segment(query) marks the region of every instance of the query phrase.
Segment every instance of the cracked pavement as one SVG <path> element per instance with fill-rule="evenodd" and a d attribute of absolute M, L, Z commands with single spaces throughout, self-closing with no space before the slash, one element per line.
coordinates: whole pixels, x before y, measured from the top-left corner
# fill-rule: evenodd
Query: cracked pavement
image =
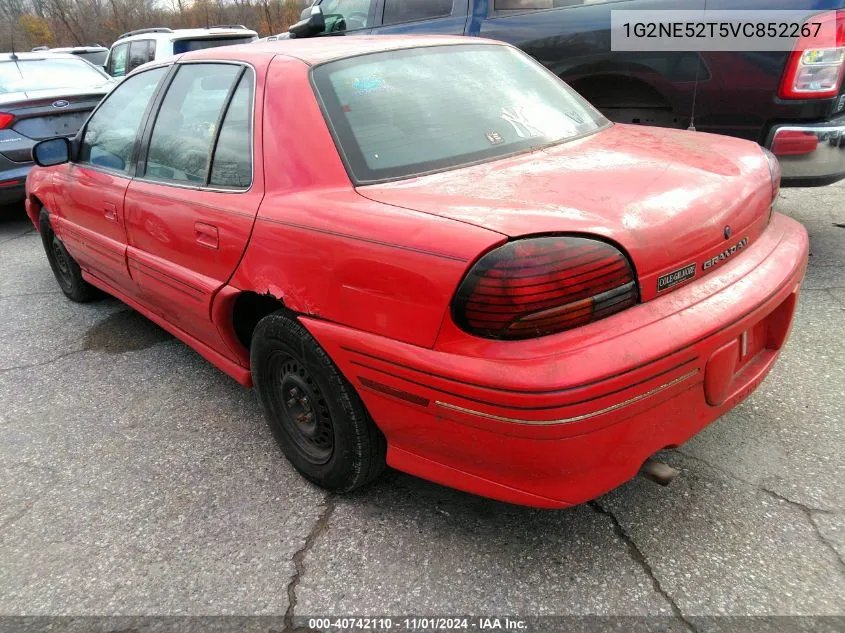
<path fill-rule="evenodd" d="M 474 497 L 391 471 L 370 487 L 343 497 L 327 495 L 298 476 L 282 457 L 262 419 L 257 399 L 156 326 L 112 298 L 81 306 L 65 301 L 53 279 L 38 238 L 18 206 L 5 209 L 0 217 L 0 402 L 0 615 L 260 615 L 280 617 L 289 631 L 296 617 L 315 615 L 489 614 L 660 615 L 672 618 L 676 630 L 702 630 L 695 618 L 723 615 L 845 615 L 845 241 L 845 184 L 816 190 L 785 189 L 778 207 L 809 227 L 812 257 L 792 336 L 772 374 L 750 399 L 679 449 L 662 455 L 683 474 L 667 489 L 640 478 L 587 505 L 559 512 L 523 508 Z"/>

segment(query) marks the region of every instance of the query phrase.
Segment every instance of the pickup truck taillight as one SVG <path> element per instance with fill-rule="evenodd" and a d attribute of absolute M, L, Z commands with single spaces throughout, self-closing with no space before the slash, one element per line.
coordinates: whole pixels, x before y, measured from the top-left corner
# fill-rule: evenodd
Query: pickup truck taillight
<path fill-rule="evenodd" d="M 574 328 L 612 315 L 638 303 L 639 291 L 631 264 L 622 252 L 611 244 L 590 238 L 570 236 L 528 238 L 512 241 L 484 255 L 472 268 L 460 286 L 453 303 L 453 317 L 458 326 L 471 334 L 491 339 L 516 340 L 539 337 Z"/>
<path fill-rule="evenodd" d="M 808 22 L 814 24 L 819 22 L 823 23 L 825 30 L 834 25 L 836 36 L 836 48 L 813 48 L 814 37 L 801 37 L 797 42 L 789 60 L 779 91 L 779 96 L 784 99 L 806 99 L 831 98 L 838 94 L 841 86 L 845 69 L 845 10 L 838 10 L 812 17 Z M 815 28 L 811 29 L 815 33 Z"/>

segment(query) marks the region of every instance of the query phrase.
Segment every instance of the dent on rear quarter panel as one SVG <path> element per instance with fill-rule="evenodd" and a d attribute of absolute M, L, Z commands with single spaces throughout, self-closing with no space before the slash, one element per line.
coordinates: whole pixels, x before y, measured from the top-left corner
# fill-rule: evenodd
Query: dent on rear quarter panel
<path fill-rule="evenodd" d="M 312 90 L 306 64 L 280 55 L 270 65 L 266 85 L 264 120 L 264 160 L 266 191 L 246 253 L 230 285 L 281 299 L 290 310 L 417 345 L 432 347 L 455 289 L 469 266 L 480 254 L 506 238 L 495 232 L 452 220 L 371 201 L 357 194 L 345 171 Z"/>

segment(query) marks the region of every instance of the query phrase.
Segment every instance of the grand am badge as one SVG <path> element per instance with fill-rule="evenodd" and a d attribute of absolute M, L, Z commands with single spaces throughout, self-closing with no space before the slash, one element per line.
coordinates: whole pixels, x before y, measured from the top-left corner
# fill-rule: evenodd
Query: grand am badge
<path fill-rule="evenodd" d="M 691 263 L 679 269 L 659 277 L 657 281 L 657 293 L 661 292 L 677 285 L 695 277 L 697 269 L 697 263 Z"/>
<path fill-rule="evenodd" d="M 749 242 L 749 238 L 747 236 L 741 240 L 741 241 L 729 248 L 723 251 L 717 255 L 703 262 L 702 267 L 703 270 L 707 270 L 712 267 L 720 264 L 747 246 Z"/>

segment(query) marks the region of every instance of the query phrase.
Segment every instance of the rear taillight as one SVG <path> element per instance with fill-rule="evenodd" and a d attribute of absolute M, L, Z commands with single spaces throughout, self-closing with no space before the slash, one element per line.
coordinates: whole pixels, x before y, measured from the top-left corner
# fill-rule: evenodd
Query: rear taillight
<path fill-rule="evenodd" d="M 14 120 L 14 115 L 8 113 L 4 113 L 0 112 L 0 129 L 6 129 Z"/>
<path fill-rule="evenodd" d="M 522 239 L 510 242 L 486 254 L 475 264 L 461 284 L 453 303 L 453 317 L 457 325 L 469 333 L 491 339 L 514 340 L 544 336 L 577 327 L 612 315 L 637 303 L 640 296 L 631 264 L 621 251 L 608 243 L 583 237 L 561 236 Z"/>
<path fill-rule="evenodd" d="M 822 33 L 831 34 L 831 29 L 835 29 L 835 48 L 817 48 L 815 43 L 818 39 L 815 27 L 811 28 L 812 36 L 799 38 L 791 55 L 779 92 L 780 97 L 786 99 L 800 99 L 829 98 L 837 95 L 841 86 L 845 69 L 845 11 L 841 10 L 826 13 L 810 18 L 808 24 L 822 23 Z"/>

